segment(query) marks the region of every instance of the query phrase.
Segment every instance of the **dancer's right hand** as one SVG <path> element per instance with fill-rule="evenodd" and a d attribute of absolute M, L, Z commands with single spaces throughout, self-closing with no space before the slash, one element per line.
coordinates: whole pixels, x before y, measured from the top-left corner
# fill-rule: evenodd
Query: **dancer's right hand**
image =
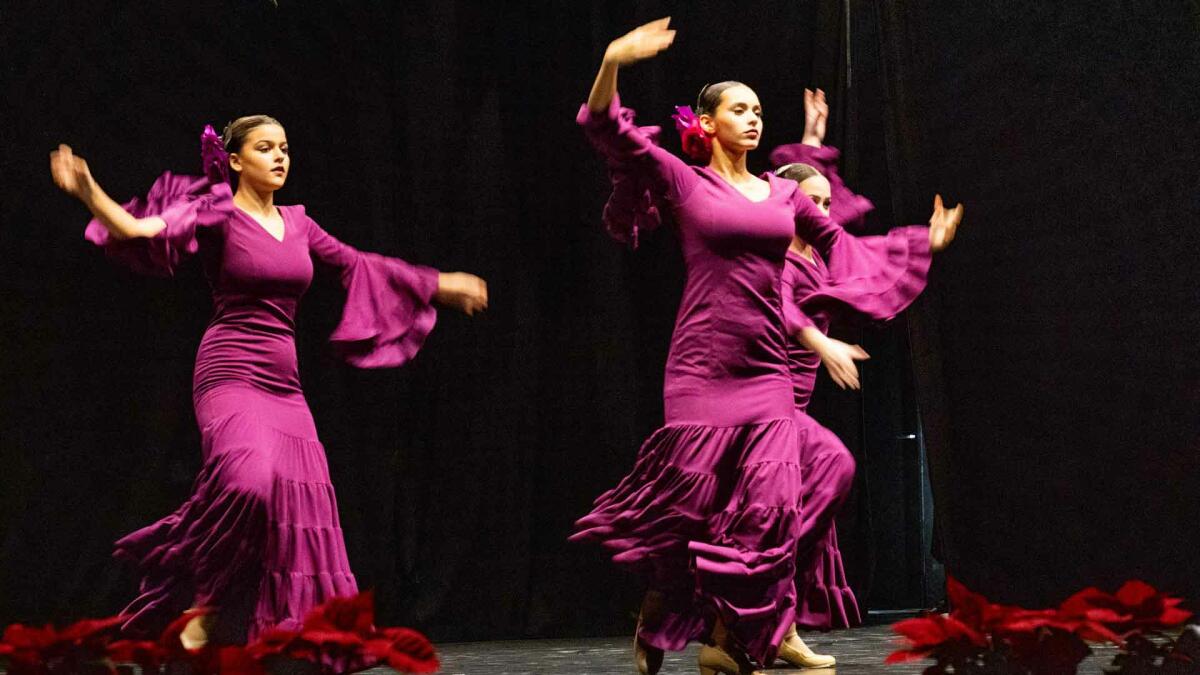
<path fill-rule="evenodd" d="M 804 92 L 805 126 L 802 138 L 802 143 L 816 147 L 821 147 L 826 133 L 827 121 L 829 110 L 824 91 L 818 88 L 814 91 L 806 88 Z"/>
<path fill-rule="evenodd" d="M 74 155 L 71 148 L 64 144 L 60 144 L 57 150 L 50 152 L 50 168 L 53 180 L 60 189 L 77 198 L 84 200 L 90 195 L 95 184 L 85 160 L 80 157 Z"/>
<path fill-rule="evenodd" d="M 961 203 L 951 209 L 946 209 L 939 193 L 934 200 L 933 214 L 930 219 L 929 238 L 931 250 L 935 253 L 942 251 L 953 241 L 958 227 L 963 217 L 964 209 Z"/>
<path fill-rule="evenodd" d="M 472 274 L 459 272 L 439 273 L 438 288 L 434 298 L 439 304 L 458 309 L 468 316 L 472 316 L 475 312 L 485 310 L 488 304 L 488 294 L 486 282 L 481 278 Z"/>
<path fill-rule="evenodd" d="M 626 66 L 653 57 L 670 46 L 675 36 L 675 31 L 668 28 L 671 17 L 666 17 L 642 25 L 610 43 L 605 52 L 604 61 L 619 66 Z"/>
<path fill-rule="evenodd" d="M 869 359 L 870 357 L 860 346 L 848 344 L 829 337 L 822 345 L 818 353 L 834 382 L 842 389 L 860 390 L 860 384 L 856 361 Z"/>

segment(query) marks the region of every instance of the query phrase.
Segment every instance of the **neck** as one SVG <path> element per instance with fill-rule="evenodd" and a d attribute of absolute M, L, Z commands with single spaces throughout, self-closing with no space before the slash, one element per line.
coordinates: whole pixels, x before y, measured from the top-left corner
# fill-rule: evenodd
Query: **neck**
<path fill-rule="evenodd" d="M 798 236 L 794 236 L 790 245 L 789 249 L 806 259 L 811 260 L 811 246 Z"/>
<path fill-rule="evenodd" d="M 754 179 L 753 175 L 748 171 L 746 163 L 747 153 L 743 152 L 735 152 L 724 149 L 718 143 L 714 143 L 712 155 L 708 167 L 730 182 L 736 183 Z"/>
<path fill-rule="evenodd" d="M 271 216 L 274 212 L 273 198 L 274 190 L 258 191 L 244 183 L 239 183 L 238 189 L 233 199 L 235 204 L 245 212 L 267 216 Z"/>

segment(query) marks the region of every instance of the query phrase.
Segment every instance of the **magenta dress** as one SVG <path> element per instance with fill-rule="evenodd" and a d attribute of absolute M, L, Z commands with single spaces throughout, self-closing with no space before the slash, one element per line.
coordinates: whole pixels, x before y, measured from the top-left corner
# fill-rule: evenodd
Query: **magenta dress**
<path fill-rule="evenodd" d="M 845 576 L 834 520 L 849 492 L 855 472 L 855 459 L 835 435 L 806 414 L 820 364 L 819 358 L 795 340 L 789 340 L 787 352 L 793 387 L 798 454 L 803 476 L 801 525 L 797 533 L 798 597 L 795 622 L 802 627 L 824 630 L 855 625 L 862 621 L 857 602 Z M 921 227 L 895 229 L 885 237 L 856 238 L 835 230 L 810 262 L 789 250 L 781 280 L 786 324 L 793 327 L 816 326 L 827 334 L 831 316 L 864 316 L 885 321 L 903 310 L 922 291 L 930 260 L 927 230 Z M 660 226 L 665 208 L 645 173 L 635 170 L 631 161 L 612 152 L 603 152 L 608 162 L 613 191 L 604 208 L 604 225 L 613 239 L 636 247 L 640 232 Z M 844 231 L 862 231 L 865 216 L 875 207 L 869 200 L 848 190 L 837 171 L 837 148 L 791 144 L 774 150 L 770 161 L 777 166 L 799 162 L 816 168 L 831 182 L 831 217 Z M 659 127 L 640 128 L 650 140 L 657 140 Z M 632 124 L 633 111 L 623 108 L 620 113 L 624 120 Z M 822 259 L 821 250 L 834 262 L 832 268 Z"/>
<path fill-rule="evenodd" d="M 125 609 L 127 631 L 154 634 L 188 607 L 215 606 L 223 633 L 235 639 L 252 639 L 274 625 L 295 629 L 310 609 L 332 597 L 354 595 L 358 589 L 348 561 L 325 456 L 299 382 L 295 344 L 295 318 L 298 301 L 310 284 L 315 264 L 338 273 L 349 297 L 332 341 L 349 362 L 360 367 L 398 366 L 413 357 L 434 325 L 436 314 L 430 303 L 437 288 L 436 270 L 356 250 L 336 240 L 315 223 L 300 205 L 278 207 L 285 225 L 282 242 L 233 204 L 229 184 L 219 180 L 163 174 L 145 198 L 125 205 L 138 218 L 157 214 L 167 225 L 156 237 L 115 241 L 97 220 L 88 224 L 86 238 L 135 271 L 169 276 L 183 259 L 198 252 L 213 293 L 213 314 L 197 352 L 192 400 L 202 439 L 202 467 L 190 498 L 174 513 L 115 542 L 115 555 L 138 566 L 141 594 Z"/>
<path fill-rule="evenodd" d="M 794 317 L 794 322 L 810 324 L 827 334 L 832 318 L 865 317 L 876 320 L 889 320 L 905 309 L 923 290 L 931 258 L 926 226 L 892 228 L 885 236 L 857 237 L 844 233 L 813 243 L 811 262 L 789 249 L 782 279 L 785 312 Z M 823 630 L 854 625 L 862 621 L 857 601 L 846 579 L 834 519 L 848 496 L 856 467 L 852 454 L 836 436 L 806 413 L 820 365 L 820 358 L 795 340 L 788 344 L 788 360 L 792 375 L 797 427 L 801 436 L 800 459 L 804 471 L 803 518 L 797 553 L 799 570 L 797 626 Z M 837 149 L 793 144 L 777 148 L 770 157 L 773 164 L 807 163 L 820 171 L 831 183 L 831 214 L 857 230 L 873 205 L 865 198 L 852 193 L 837 174 Z"/>
<path fill-rule="evenodd" d="M 614 102 L 605 113 L 581 110 L 577 120 L 603 155 L 652 191 L 652 199 L 670 210 L 682 247 L 687 277 L 667 360 L 664 382 L 665 424 L 642 445 L 632 470 L 617 486 L 599 497 L 590 513 L 577 521 L 573 540 L 598 541 L 613 552 L 613 561 L 645 575 L 653 588 L 667 594 L 667 615 L 658 625 L 644 625 L 640 634 L 644 642 L 663 649 L 681 650 L 689 640 L 706 638 L 717 613 L 754 660 L 770 664 L 795 612 L 795 553 L 800 524 L 801 474 L 787 354 L 780 285 L 786 251 L 794 231 L 821 243 L 841 231 L 788 181 L 769 174 L 770 195 L 754 203 L 708 168 L 691 166 L 655 145 Z"/>

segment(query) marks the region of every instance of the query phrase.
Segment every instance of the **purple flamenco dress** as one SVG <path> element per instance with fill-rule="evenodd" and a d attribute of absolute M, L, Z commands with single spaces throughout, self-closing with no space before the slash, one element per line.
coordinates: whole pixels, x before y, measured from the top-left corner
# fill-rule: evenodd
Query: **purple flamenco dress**
<path fill-rule="evenodd" d="M 185 258 L 198 253 L 212 290 L 214 310 L 197 352 L 192 397 L 202 440 L 202 468 L 188 500 L 174 513 L 115 542 L 115 555 L 138 566 L 141 593 L 125 610 L 127 631 L 154 634 L 187 607 L 216 607 L 220 637 L 251 640 L 274 625 L 295 629 L 310 609 L 332 597 L 354 595 L 358 589 L 349 565 L 327 464 L 298 376 L 294 321 L 298 302 L 310 284 L 315 264 L 338 273 L 348 294 L 342 317 L 331 340 L 349 362 L 360 367 L 397 367 L 413 357 L 436 322 L 431 300 L 437 288 L 437 270 L 353 249 L 330 236 L 298 205 L 278 207 L 285 227 L 281 241 L 233 204 L 230 187 L 210 160 L 207 177 L 161 175 L 144 200 L 135 199 L 124 207 L 137 217 L 159 216 L 167 226 L 154 237 L 114 240 L 97 220 L 88 224 L 85 237 L 137 272 L 169 276 Z"/>
<path fill-rule="evenodd" d="M 812 244 L 812 261 L 789 249 L 783 276 L 784 311 L 797 323 L 807 323 L 828 334 L 831 318 L 889 320 L 905 309 L 923 291 L 931 257 L 926 226 L 910 226 L 891 229 L 885 236 L 856 237 L 843 232 Z M 861 623 L 859 607 L 845 576 L 834 520 L 849 493 L 855 470 L 854 458 L 838 437 L 806 414 L 821 359 L 794 339 L 788 346 L 788 359 L 793 381 L 796 423 L 800 437 L 800 459 L 804 472 L 803 521 L 797 549 L 799 572 L 797 626 L 824 630 Z M 793 144 L 777 148 L 770 157 L 773 165 L 805 163 L 819 170 L 831 183 L 831 216 L 847 229 L 858 229 L 873 206 L 868 199 L 851 193 L 836 172 L 837 149 Z"/>
<path fill-rule="evenodd" d="M 577 521 L 572 540 L 598 542 L 613 551 L 613 561 L 644 575 L 652 588 L 666 594 L 664 619 L 641 628 L 641 640 L 660 649 L 682 650 L 689 640 L 705 639 L 718 616 L 755 661 L 770 664 L 795 615 L 795 546 L 801 525 L 801 468 L 796 456 L 796 434 L 780 286 L 786 250 L 795 231 L 820 242 L 841 230 L 800 193 L 794 182 L 767 175 L 771 191 L 765 200 L 753 202 L 707 167 L 690 166 L 654 144 L 614 99 L 608 111 L 592 113 L 584 105 L 577 119 L 600 152 L 630 178 L 651 190 L 651 201 L 670 210 L 681 243 L 687 276 L 664 375 L 665 424 L 642 445 L 630 474 L 596 500 L 592 512 Z"/>

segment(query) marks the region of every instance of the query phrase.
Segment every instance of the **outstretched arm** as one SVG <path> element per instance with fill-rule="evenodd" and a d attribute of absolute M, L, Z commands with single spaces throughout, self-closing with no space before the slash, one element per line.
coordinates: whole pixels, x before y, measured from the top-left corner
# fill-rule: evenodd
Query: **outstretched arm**
<path fill-rule="evenodd" d="M 942 251 L 949 245 L 956 235 L 957 228 L 963 216 L 964 208 L 961 203 L 951 209 L 945 209 L 940 193 L 934 199 L 934 210 L 930 220 L 929 235 L 930 248 L 935 253 Z"/>
<path fill-rule="evenodd" d="M 486 282 L 481 278 L 473 274 L 461 272 L 438 272 L 438 287 L 433 299 L 440 305 L 457 309 L 470 317 L 479 311 L 486 310 L 488 305 L 488 292 Z"/>
<path fill-rule="evenodd" d="M 128 239 L 138 237 L 153 237 L 167 227 L 165 221 L 157 216 L 138 218 L 132 215 L 105 193 L 91 175 L 86 160 L 73 154 L 69 146 L 63 144 L 50 154 L 50 167 L 53 180 L 61 190 L 81 200 L 98 221 L 103 224 L 114 239 Z"/>

